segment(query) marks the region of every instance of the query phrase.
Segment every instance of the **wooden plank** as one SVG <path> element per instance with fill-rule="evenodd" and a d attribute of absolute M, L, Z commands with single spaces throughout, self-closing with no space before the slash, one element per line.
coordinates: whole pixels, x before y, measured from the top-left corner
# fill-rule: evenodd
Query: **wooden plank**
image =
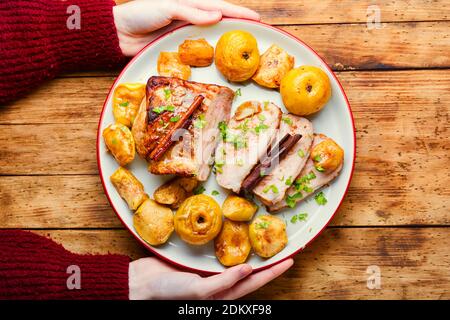
<path fill-rule="evenodd" d="M 247 297 L 254 299 L 450 299 L 450 272 L 448 267 L 450 260 L 448 250 L 442 250 L 450 245 L 450 228 L 347 228 L 341 229 L 328 229 L 301 253 L 296 256 L 294 266 L 284 275 Z M 88 231 L 66 230 L 54 230 L 52 231 L 36 231 L 40 234 L 48 235 L 56 241 L 63 244 L 69 250 L 80 253 L 117 253 L 130 255 L 134 259 L 148 255 L 143 249 L 125 230 L 100 230 Z M 381 274 L 381 289 L 367 289 L 367 281 L 369 275 L 366 269 L 371 266 L 379 266 Z"/>
<path fill-rule="evenodd" d="M 402 68 L 437 68 L 450 67 L 450 22 L 428 23 L 387 24 L 383 30 L 368 30 L 363 26 L 359 25 L 319 26 L 289 26 L 285 28 L 314 48 L 333 69 L 379 69 Z M 102 72 L 97 73 L 103 77 L 92 77 L 93 73 L 87 73 L 85 77 L 80 74 L 76 74 L 76 78 L 60 78 L 46 83 L 27 96 L 20 100 L 2 107 L 0 114 L 0 124 L 18 123 L 76 123 L 97 122 L 99 113 L 117 71 L 112 71 L 111 76 L 107 76 Z"/>
<path fill-rule="evenodd" d="M 97 172 L 96 155 L 96 138 L 97 124 L 93 123 L 75 124 L 70 125 L 60 124 L 48 124 L 40 125 L 36 124 L 24 125 L 0 125 L 0 145 L 2 145 L 0 152 L 0 174 L 12 175 L 45 174 L 62 174 L 66 173 L 75 174 L 92 174 Z"/>
<path fill-rule="evenodd" d="M 0 177 L 0 227 L 5 228 L 101 228 L 122 227 L 121 223 L 112 210 L 104 193 L 99 176 L 20 176 L 18 177 Z"/>
<path fill-rule="evenodd" d="M 263 22 L 274 24 L 305 24 L 328 23 L 366 22 L 368 14 L 372 14 L 373 10 L 368 7 L 375 4 L 378 5 L 381 11 L 381 19 L 384 21 L 417 21 L 440 20 L 448 20 L 450 16 L 450 7 L 448 1 L 442 0 L 433 1 L 429 0 L 410 0 L 380 1 L 375 2 L 368 0 L 355 1 L 353 0 L 345 0 L 335 1 L 331 0 L 311 1 L 287 0 L 229 0 L 229 2 L 249 7 L 257 11 L 261 14 Z M 117 4 L 127 2 L 130 0 L 116 0 Z"/>
<path fill-rule="evenodd" d="M 444 164 L 449 162 L 449 130 L 448 111 L 450 103 L 450 75 L 445 70 L 407 72 L 347 72 L 339 74 L 353 107 L 357 130 L 357 158 L 355 174 L 349 193 L 333 223 L 335 225 L 391 225 L 414 224 L 448 224 L 450 184 L 449 176 L 442 171 Z M 28 222 L 36 227 L 49 228 L 118 226 L 109 209 L 97 177 L 54 177 L 47 183 L 45 177 L 0 177 L 1 195 L 5 215 L 2 222 L 8 227 L 26 227 Z M 96 123 L 66 125 L 59 124 L 43 125 L 0 125 L 0 142 L 3 147 L 0 153 L 0 174 L 15 175 L 44 174 L 97 174 L 95 150 Z M 69 225 L 66 217 L 60 216 L 59 207 L 48 207 L 48 201 L 41 196 L 48 191 L 40 189 L 41 184 L 50 189 L 46 196 L 54 197 L 56 203 L 64 203 L 78 196 L 80 215 L 71 216 Z M 26 207 L 26 197 L 22 192 L 23 188 L 33 196 L 29 207 L 40 211 L 46 218 L 41 219 Z M 51 188 L 52 184 L 66 186 L 67 194 L 58 188 Z M 78 206 L 68 206 L 69 212 L 73 212 Z M 89 197 L 91 193 L 100 202 L 95 202 Z"/>
<path fill-rule="evenodd" d="M 408 23 L 383 23 L 381 29 L 374 29 L 370 30 L 364 25 L 353 24 L 349 25 L 331 25 L 287 26 L 282 28 L 301 39 L 319 53 L 322 58 L 335 70 L 347 69 L 352 70 L 362 69 L 366 70 L 371 69 L 423 68 L 438 67 L 450 67 L 450 22 L 412 22 Z"/>

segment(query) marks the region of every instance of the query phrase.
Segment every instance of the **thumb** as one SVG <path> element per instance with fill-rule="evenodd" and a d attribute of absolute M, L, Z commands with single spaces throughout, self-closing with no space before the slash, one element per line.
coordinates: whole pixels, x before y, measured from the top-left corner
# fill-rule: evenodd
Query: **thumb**
<path fill-rule="evenodd" d="M 197 289 L 201 292 L 203 297 L 209 297 L 232 287 L 240 280 L 246 277 L 251 274 L 252 270 L 251 266 L 247 264 L 243 264 L 241 265 L 235 266 L 226 270 L 220 274 L 201 279 L 199 282 L 199 286 Z"/>
<path fill-rule="evenodd" d="M 216 23 L 221 20 L 223 14 L 219 11 L 207 11 L 188 6 L 183 4 L 178 4 L 180 5 L 170 7 L 172 19 L 181 20 L 189 22 L 193 24 L 200 25 L 205 25 L 212 24 Z"/>

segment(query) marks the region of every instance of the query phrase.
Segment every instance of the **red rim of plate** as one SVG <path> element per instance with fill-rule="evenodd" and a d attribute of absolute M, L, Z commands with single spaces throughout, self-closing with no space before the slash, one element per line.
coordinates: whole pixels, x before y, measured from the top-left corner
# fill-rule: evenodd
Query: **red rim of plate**
<path fill-rule="evenodd" d="M 114 205 L 107 191 L 103 177 L 102 170 L 100 163 L 100 154 L 99 150 L 101 138 L 100 128 L 106 107 L 107 102 L 113 93 L 113 89 L 124 73 L 128 68 L 146 49 L 162 39 L 178 30 L 191 25 L 192 24 L 184 24 L 173 29 L 161 35 L 149 43 L 142 49 L 131 59 L 118 76 L 110 88 L 108 95 L 105 100 L 103 106 L 97 129 L 97 163 L 102 184 L 104 190 L 108 200 L 115 213 L 125 227 L 126 227 L 136 240 L 158 257 L 181 268 L 195 272 L 208 275 L 216 274 L 221 272 L 198 269 L 187 266 L 174 261 L 159 253 L 142 239 L 136 236 L 122 219 Z M 252 23 L 258 25 L 274 30 L 296 41 L 309 50 L 321 61 L 322 61 L 337 83 L 345 99 L 351 119 L 353 130 L 353 137 L 354 151 L 352 165 L 350 175 L 347 186 L 338 206 L 330 218 L 318 233 L 302 247 L 291 254 L 268 265 L 253 269 L 253 273 L 269 268 L 274 265 L 278 264 L 294 256 L 305 248 L 315 240 L 326 228 L 339 210 L 346 195 L 352 179 L 354 171 L 354 167 L 356 155 L 356 132 L 353 114 L 348 99 L 342 86 L 335 74 L 324 60 L 318 55 L 316 51 L 295 36 L 279 28 L 263 22 L 239 18 L 223 18 L 222 21 L 244 21 L 248 23 Z"/>

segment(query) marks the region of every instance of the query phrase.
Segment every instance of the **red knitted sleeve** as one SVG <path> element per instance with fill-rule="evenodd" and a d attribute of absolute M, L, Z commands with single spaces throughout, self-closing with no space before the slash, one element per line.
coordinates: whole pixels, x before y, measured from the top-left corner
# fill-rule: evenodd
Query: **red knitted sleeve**
<path fill-rule="evenodd" d="M 43 81 L 54 77 L 59 73 L 64 71 L 109 68 L 119 65 L 126 61 L 119 46 L 112 10 L 115 3 L 111 0 L 73 0 L 69 1 L 55 0 L 9 0 L 0 2 L 0 104 L 16 99 Z"/>
<path fill-rule="evenodd" d="M 68 252 L 60 245 L 47 238 L 26 231 L 8 230 L 0 230 L 0 299 L 128 299 L 128 279 L 129 257 L 120 255 L 79 255 Z"/>

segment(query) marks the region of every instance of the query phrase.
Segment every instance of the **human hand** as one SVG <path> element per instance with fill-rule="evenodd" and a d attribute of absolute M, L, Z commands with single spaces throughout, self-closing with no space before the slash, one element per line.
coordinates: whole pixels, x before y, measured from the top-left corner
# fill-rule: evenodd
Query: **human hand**
<path fill-rule="evenodd" d="M 250 265 L 244 264 L 232 267 L 219 274 L 203 278 L 197 274 L 180 271 L 155 258 L 148 258 L 144 258 L 131 262 L 129 268 L 129 300 L 161 299 L 172 299 L 176 300 L 191 299 L 236 299 L 252 292 L 279 276 L 287 270 L 293 265 L 293 259 L 288 259 L 268 269 L 252 274 L 252 269 Z"/>
<path fill-rule="evenodd" d="M 203 25 L 214 24 L 221 20 L 222 16 L 260 20 L 259 14 L 252 10 L 220 0 L 141 0 L 136 0 L 113 7 L 113 13 L 119 41 L 120 48 L 125 56 L 133 56 L 165 30 L 155 31 L 164 27 L 168 26 L 172 28 L 187 22 L 198 25 Z M 171 22 L 176 20 L 180 20 L 175 23 Z"/>

